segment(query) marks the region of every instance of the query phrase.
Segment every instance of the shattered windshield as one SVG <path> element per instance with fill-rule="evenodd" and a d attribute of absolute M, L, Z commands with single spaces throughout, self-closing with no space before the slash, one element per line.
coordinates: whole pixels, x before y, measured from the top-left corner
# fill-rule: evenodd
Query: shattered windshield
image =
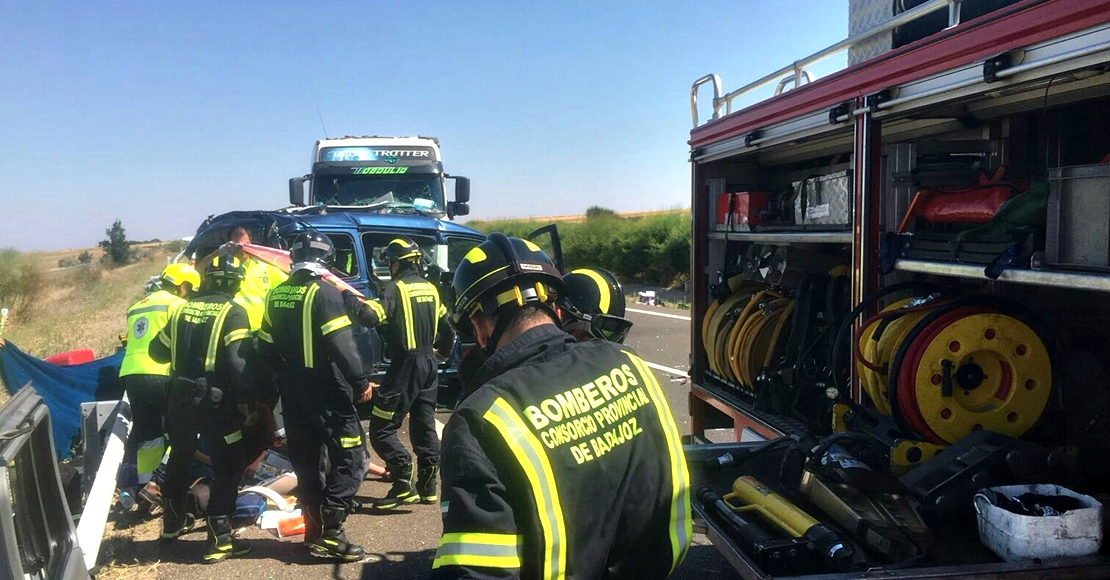
<path fill-rule="evenodd" d="M 420 174 L 385 175 L 317 175 L 313 185 L 313 197 L 316 203 L 334 206 L 358 206 L 384 202 L 386 210 L 401 211 L 424 211 L 441 212 L 443 206 L 441 177 L 437 174 L 426 173 Z"/>

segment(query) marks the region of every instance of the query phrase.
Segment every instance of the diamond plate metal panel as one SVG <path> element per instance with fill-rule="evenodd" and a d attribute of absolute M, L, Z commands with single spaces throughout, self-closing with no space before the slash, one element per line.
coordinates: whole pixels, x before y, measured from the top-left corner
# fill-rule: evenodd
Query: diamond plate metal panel
<path fill-rule="evenodd" d="M 849 0 L 849 36 L 861 33 L 873 28 L 889 19 L 893 16 L 893 8 L 894 0 Z M 891 32 L 887 32 L 850 48 L 848 54 L 848 62 L 849 66 L 891 50 L 892 46 Z"/>

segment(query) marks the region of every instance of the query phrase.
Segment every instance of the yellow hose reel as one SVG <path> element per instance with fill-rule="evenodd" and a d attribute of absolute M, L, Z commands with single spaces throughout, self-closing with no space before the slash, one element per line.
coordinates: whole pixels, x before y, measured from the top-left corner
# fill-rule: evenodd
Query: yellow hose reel
<path fill-rule="evenodd" d="M 910 300 L 895 302 L 865 323 L 858 339 L 855 361 L 860 383 L 877 410 L 896 419 L 900 425 L 936 444 L 952 444 L 975 430 L 986 429 L 1017 438 L 1033 427 L 1045 410 L 1052 387 L 1052 367 L 1047 345 L 1035 329 L 999 304 L 982 299 L 964 300 L 914 306 Z"/>
<path fill-rule="evenodd" d="M 725 299 L 711 302 L 703 319 L 701 334 L 710 371 L 719 377 L 745 389 L 754 389 L 755 381 L 764 368 L 772 362 L 781 335 L 793 312 L 794 301 L 758 283 L 746 283 L 733 287 L 734 292 Z"/>

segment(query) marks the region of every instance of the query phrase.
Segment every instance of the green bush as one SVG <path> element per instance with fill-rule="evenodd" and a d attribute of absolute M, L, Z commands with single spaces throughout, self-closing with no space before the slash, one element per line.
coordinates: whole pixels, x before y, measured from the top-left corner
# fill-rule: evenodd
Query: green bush
<path fill-rule="evenodd" d="M 567 269 L 589 266 L 604 268 L 611 271 L 624 281 L 669 286 L 682 282 L 688 277 L 691 228 L 689 212 L 683 211 L 663 212 L 640 217 L 622 217 L 611 210 L 595 206 L 588 209 L 584 221 L 557 223 Z M 501 232 L 510 236 L 523 237 L 548 223 L 536 220 L 495 220 L 491 221 L 470 221 L 467 225 L 484 232 Z"/>
<path fill-rule="evenodd" d="M 179 253 L 184 250 L 186 243 L 182 240 L 173 240 L 163 244 L 163 249 L 167 252 L 175 254 Z"/>
<path fill-rule="evenodd" d="M 63 258 L 58 261 L 58 268 L 68 268 L 77 266 L 79 263 L 76 258 Z"/>
<path fill-rule="evenodd" d="M 6 307 L 10 309 L 12 317 L 19 320 L 26 321 L 32 317 L 35 304 L 45 288 L 44 274 L 39 266 L 31 261 L 29 257 L 12 248 L 0 249 L 0 307 Z"/>

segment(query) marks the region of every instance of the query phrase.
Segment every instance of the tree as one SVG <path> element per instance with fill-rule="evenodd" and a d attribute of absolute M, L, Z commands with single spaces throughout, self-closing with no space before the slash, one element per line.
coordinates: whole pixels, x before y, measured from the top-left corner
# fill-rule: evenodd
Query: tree
<path fill-rule="evenodd" d="M 77 256 L 77 261 L 81 264 L 87 264 L 91 263 L 92 259 L 91 253 L 87 249 Z"/>
<path fill-rule="evenodd" d="M 116 219 L 111 228 L 106 229 L 106 234 L 108 238 L 99 242 L 99 246 L 104 249 L 105 253 L 104 257 L 106 261 L 113 265 L 124 265 L 130 262 L 133 256 L 133 252 L 130 242 L 126 239 L 125 230 L 122 225 L 121 220 Z"/>

